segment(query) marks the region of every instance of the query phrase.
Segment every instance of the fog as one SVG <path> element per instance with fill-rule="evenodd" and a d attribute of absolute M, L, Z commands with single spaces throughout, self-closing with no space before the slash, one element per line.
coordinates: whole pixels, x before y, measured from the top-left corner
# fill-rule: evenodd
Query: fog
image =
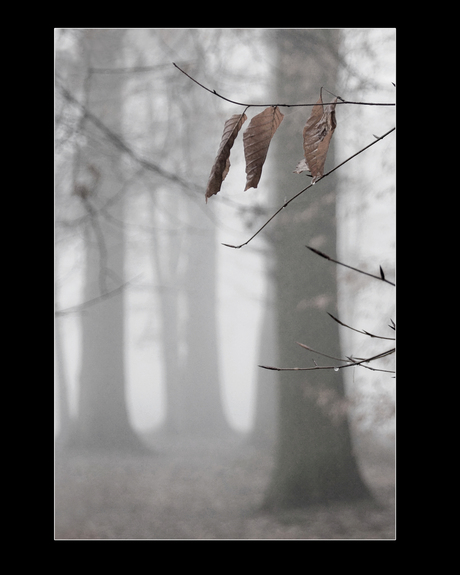
<path fill-rule="evenodd" d="M 348 413 L 354 445 L 365 479 L 385 511 L 353 506 L 353 518 L 344 503 L 324 514 L 318 507 L 298 515 L 268 516 L 257 512 L 272 472 L 275 437 L 262 447 L 251 441 L 261 384 L 273 395 L 279 374 L 260 369 L 260 364 L 277 366 L 276 297 L 273 276 L 273 244 L 267 228 L 240 250 L 225 247 L 246 242 L 280 206 L 274 187 L 274 164 L 269 151 L 258 188 L 243 192 L 246 178 L 242 143 L 237 141 L 231 151 L 231 167 L 219 193 L 204 203 L 204 191 L 226 119 L 243 109 L 204 90 L 171 64 L 175 62 L 206 87 L 239 102 L 272 102 L 275 94 L 273 79 L 277 66 L 274 29 L 128 29 L 122 36 L 113 59 L 105 52 L 103 71 L 91 51 L 98 46 L 98 30 L 64 29 L 55 30 L 56 72 L 56 237 L 55 260 L 56 344 L 55 399 L 56 473 L 56 539 L 394 539 L 394 484 L 395 380 L 392 373 L 355 367 L 342 370 L 349 408 Z M 378 275 L 380 265 L 388 279 L 395 280 L 395 138 L 393 134 L 338 170 L 336 201 L 337 256 L 340 261 Z M 89 400 L 81 392 L 85 378 L 87 322 L 104 305 L 116 305 L 117 297 L 123 297 L 120 386 L 129 425 L 149 454 L 122 454 L 69 443 L 73 430 L 85 425 L 80 413 Z M 384 336 L 395 335 L 388 326 L 395 319 L 395 288 L 324 260 L 324 266 L 336 267 L 339 318 L 354 329 L 339 328 L 342 357 L 369 358 L 387 348 L 381 340 L 364 336 L 357 329 Z M 348 29 L 340 31 L 339 95 L 348 101 L 395 102 L 395 29 Z M 333 163 L 328 160 L 327 170 L 343 161 L 395 125 L 395 107 L 337 105 Z M 91 179 L 83 165 L 100 160 L 90 148 L 115 161 L 117 174 L 108 193 L 96 183 L 94 195 L 77 197 L 76 186 Z M 103 107 L 95 87 L 101 76 L 117 75 L 123 78 Z M 229 433 L 213 432 L 211 412 L 219 402 Z M 310 108 L 284 108 L 302 130 Z M 378 360 L 377 368 L 394 371 L 394 356 Z M 101 130 L 83 110 L 103 113 Z M 304 367 L 331 361 L 305 355 Z M 92 256 L 94 261 L 94 291 L 87 286 Z M 277 430 L 275 407 L 264 425 Z M 122 254 L 119 269 L 110 259 L 111 249 Z M 209 308 L 216 330 L 206 331 Z M 299 134 L 299 157 L 292 160 L 292 171 L 303 153 Z M 212 380 L 200 390 L 196 378 Z M 193 313 L 206 315 L 191 325 Z M 309 183 L 299 178 L 298 191 Z M 99 412 L 89 406 L 93 419 Z M 88 234 L 95 234 L 89 249 Z M 180 381 L 189 387 L 181 392 Z"/>

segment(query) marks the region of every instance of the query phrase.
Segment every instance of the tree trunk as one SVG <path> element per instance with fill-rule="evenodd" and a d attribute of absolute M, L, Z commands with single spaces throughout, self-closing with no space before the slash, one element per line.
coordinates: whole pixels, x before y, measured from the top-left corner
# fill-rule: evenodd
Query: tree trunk
<path fill-rule="evenodd" d="M 180 277 L 176 274 L 174 283 L 179 292 L 163 293 L 163 327 L 164 343 L 167 384 L 167 415 L 164 429 L 181 435 L 188 434 L 212 437 L 226 435 L 231 431 L 226 419 L 222 403 L 219 367 L 219 344 L 216 289 L 217 245 L 214 209 L 212 205 L 205 205 L 204 190 L 197 191 L 192 184 L 189 189 L 184 189 L 177 200 L 177 188 L 173 188 L 172 197 L 168 204 L 172 219 L 184 217 L 187 222 L 186 230 L 182 230 L 186 237 L 175 238 L 168 242 L 167 249 L 174 251 L 173 259 L 181 258 Z M 171 96 L 176 112 L 171 118 L 171 142 L 174 146 L 172 154 L 176 159 L 174 169 L 192 182 L 207 182 L 215 151 L 206 133 L 209 129 L 209 105 L 201 89 L 184 76 L 177 76 L 177 84 Z M 200 78 L 206 69 L 206 57 L 201 30 L 169 30 L 160 32 L 166 46 L 174 46 L 184 58 L 193 62 L 193 74 Z M 178 301 L 185 305 L 178 311 Z M 180 204 L 175 208 L 171 207 L 176 201 Z M 183 314 L 179 319 L 179 311 Z M 178 353 L 179 347 L 183 353 Z"/>
<path fill-rule="evenodd" d="M 259 369 L 258 373 L 255 404 L 256 408 L 254 423 L 251 435 L 251 441 L 255 444 L 262 447 L 273 446 L 277 435 L 277 395 L 278 373 L 274 371 Z M 276 313 L 272 285 L 272 279 L 270 279 L 269 291 L 263 315 L 260 337 L 258 361 L 258 365 L 277 365 L 278 347 L 276 328 Z"/>
<path fill-rule="evenodd" d="M 361 479 L 352 449 L 347 416 L 346 401 L 341 371 L 322 370 L 307 372 L 279 372 L 279 432 L 274 471 L 265 498 L 265 508 L 297 507 L 338 499 L 352 499 L 368 496 L 368 490 Z M 335 215 L 335 181 L 333 175 L 321 181 L 278 215 L 272 239 L 275 246 L 278 313 L 279 365 L 283 367 L 313 366 L 312 354 L 299 347 L 296 342 L 300 342 L 333 356 L 340 356 L 338 327 L 325 312 L 336 313 L 337 301 L 336 268 L 306 249 L 306 244 L 315 247 L 334 257 L 336 246 Z M 279 30 L 277 34 L 279 60 L 277 70 L 278 102 L 316 102 L 322 85 L 334 92 L 337 65 L 335 55 L 338 40 L 336 31 L 312 30 L 293 31 Z M 292 173 L 303 154 L 302 131 L 312 108 L 292 108 L 287 111 L 282 131 L 274 141 L 277 166 L 275 176 L 279 202 L 283 202 L 308 184 L 310 179 L 305 176 Z M 326 167 L 333 167 L 333 147 L 329 151 Z"/>
<path fill-rule="evenodd" d="M 186 408 L 184 426 L 187 432 L 210 436 L 228 434 L 230 430 L 223 411 L 220 383 L 217 314 L 216 273 L 216 237 L 214 224 L 207 221 L 200 207 L 189 202 L 190 223 L 201 227 L 201 233 L 193 235 L 189 243 L 187 269 L 185 275 L 187 316 L 186 333 L 187 356 L 183 374 L 184 394 L 186 401 Z"/>
<path fill-rule="evenodd" d="M 183 373 L 184 395 L 186 399 L 185 428 L 187 432 L 210 437 L 228 435 L 231 431 L 223 410 L 219 365 L 219 342 L 217 308 L 217 239 L 214 206 L 205 203 L 202 190 L 193 197 L 188 197 L 186 204 L 190 233 L 190 237 L 187 247 L 187 260 L 184 282 L 187 315 L 186 326 L 186 343 L 187 353 Z M 184 103 L 184 159 L 186 170 L 196 181 L 206 182 L 209 170 L 214 158 L 214 151 L 208 143 L 203 128 L 207 124 L 209 115 L 208 106 L 201 90 L 189 87 L 190 91 Z M 200 70 L 206 70 L 205 55 L 201 46 L 199 33 L 191 31 L 190 42 L 195 51 L 197 69 L 193 72 L 200 76 Z"/>
<path fill-rule="evenodd" d="M 124 244 L 123 217 L 123 176 L 120 169 L 121 155 L 118 149 L 109 141 L 89 122 L 84 122 L 86 145 L 81 149 L 78 168 L 76 192 L 80 197 L 88 216 L 84 233 L 85 245 L 85 280 L 83 301 L 95 301 L 94 305 L 86 306 L 81 315 L 82 348 L 78 416 L 70 441 L 72 446 L 100 449 L 141 449 L 141 443 L 130 426 L 126 405 L 125 390 L 124 333 L 124 294 L 122 288 L 124 273 Z M 87 80 L 87 108 L 115 133 L 121 133 L 122 99 L 122 80 L 118 74 L 96 74 L 90 70 Z M 124 30 L 89 30 L 85 35 L 85 50 L 90 68 L 115 68 L 121 53 Z"/>
<path fill-rule="evenodd" d="M 71 427 L 71 419 L 68 388 L 68 381 L 66 373 L 66 367 L 65 356 L 63 346 L 62 335 L 61 318 L 57 318 L 55 322 L 55 352 L 57 375 L 57 379 L 58 415 L 58 434 L 56 444 L 65 445 L 68 438 Z"/>
<path fill-rule="evenodd" d="M 179 433 L 184 419 L 184 400 L 181 382 L 182 378 L 180 346 L 181 344 L 179 314 L 179 288 L 177 278 L 173 276 L 166 282 L 162 282 L 161 297 L 162 343 L 166 389 L 166 412 L 164 428 L 169 433 Z M 169 244 L 170 250 L 173 245 Z"/>

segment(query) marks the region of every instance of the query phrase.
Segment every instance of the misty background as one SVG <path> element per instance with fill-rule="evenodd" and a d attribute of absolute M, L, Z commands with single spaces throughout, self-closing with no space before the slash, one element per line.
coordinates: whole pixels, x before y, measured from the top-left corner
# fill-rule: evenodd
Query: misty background
<path fill-rule="evenodd" d="M 333 82 L 311 86 L 300 76 L 294 103 L 317 101 L 321 85 L 347 100 L 362 102 L 396 102 L 395 29 L 350 29 L 326 31 L 254 29 L 138 29 L 116 30 L 56 29 L 55 34 L 55 241 L 55 390 L 55 437 L 62 450 L 122 447 L 128 435 L 141 445 L 155 444 L 155 437 L 237 437 L 239 441 L 258 436 L 270 455 L 277 442 L 279 373 L 260 369 L 258 365 L 280 366 L 280 332 L 277 327 L 280 302 L 275 221 L 243 248 L 235 250 L 221 244 L 242 244 L 293 194 L 309 184 L 307 176 L 291 174 L 302 155 L 302 130 L 312 108 L 282 108 L 285 118 L 271 144 L 258 188 L 246 191 L 242 136 L 238 137 L 231 151 L 231 168 L 219 194 L 204 202 L 204 192 L 226 119 L 244 110 L 202 89 L 173 66 L 172 61 L 202 84 L 235 101 L 254 103 L 284 102 L 279 90 L 281 37 L 289 57 L 289 42 L 319 45 L 335 42 L 338 47 Z M 338 170 L 334 179 L 336 254 L 340 261 L 378 275 L 380 265 L 389 279 L 395 281 L 395 138 L 391 135 Z M 357 368 L 340 370 L 346 395 L 353 446 L 393 456 L 395 435 L 395 380 L 390 373 Z M 324 317 L 324 325 L 331 323 L 327 310 L 354 328 L 389 337 L 394 335 L 388 324 L 396 320 L 394 288 L 324 260 L 315 264 L 332 272 L 337 283 L 337 310 L 318 294 L 314 304 Z M 395 107 L 341 105 L 336 108 L 337 126 L 325 169 L 332 168 L 394 126 Z M 340 326 L 340 357 L 370 357 L 383 350 L 381 341 Z M 308 227 L 313 208 L 307 193 L 286 208 Z M 279 167 L 282 128 L 297 146 L 298 155 Z M 330 365 L 331 360 L 302 351 L 297 366 Z M 309 245 L 328 252 L 322 232 L 308 238 Z M 298 315 L 312 307 L 313 297 L 296 302 Z M 394 356 L 381 359 L 376 367 L 394 371 Z M 284 192 L 277 183 L 282 176 L 292 182 Z M 302 342 L 317 349 L 319 338 Z M 263 108 L 248 109 L 251 117 Z M 297 268 L 296 255 L 289 264 Z M 337 355 L 324 347 L 319 351 Z"/>

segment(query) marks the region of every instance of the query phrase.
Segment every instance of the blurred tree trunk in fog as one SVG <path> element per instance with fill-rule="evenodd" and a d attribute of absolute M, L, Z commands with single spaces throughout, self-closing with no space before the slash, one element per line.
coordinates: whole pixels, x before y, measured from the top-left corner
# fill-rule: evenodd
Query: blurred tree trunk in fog
<path fill-rule="evenodd" d="M 186 301 L 187 311 L 186 336 L 187 354 L 182 376 L 183 391 L 185 403 L 183 427 L 184 431 L 212 436 L 224 434 L 230 431 L 223 411 L 220 386 L 219 361 L 219 340 L 217 326 L 216 261 L 216 239 L 215 226 L 204 216 L 202 208 L 192 202 L 188 202 L 190 224 L 199 225 L 202 232 L 193 234 L 187 246 L 188 255 L 185 276 Z"/>
<path fill-rule="evenodd" d="M 276 405 L 278 376 L 277 372 L 263 369 L 259 369 L 257 378 L 256 407 L 254 424 L 251 435 L 251 441 L 257 445 L 264 446 L 273 445 L 277 435 Z M 269 291 L 263 314 L 262 324 L 260 333 L 258 365 L 277 365 L 278 347 L 276 328 L 276 318 L 275 301 L 272 288 L 274 279 L 271 273 L 269 281 Z"/>
<path fill-rule="evenodd" d="M 209 101 L 201 89 L 178 72 L 168 87 L 166 96 L 171 103 L 172 112 L 168 119 L 168 161 L 172 163 L 170 168 L 183 178 L 202 183 L 203 188 L 199 190 L 192 184 L 186 190 L 183 186 L 178 195 L 177 184 L 164 185 L 162 199 L 172 232 L 167 236 L 161 233 L 161 245 L 157 241 L 160 234 L 156 234 L 152 255 L 162 288 L 160 292 L 163 354 L 166 380 L 166 414 L 164 429 L 167 433 L 212 436 L 225 434 L 231 432 L 222 407 L 219 367 L 219 340 L 217 326 L 217 293 L 216 228 L 213 216 L 213 206 L 205 206 L 204 191 L 215 151 L 212 145 L 212 138 L 206 137 L 206 131 L 212 123 L 210 119 Z M 206 43 L 210 43 L 206 30 L 182 29 L 162 29 L 151 32 L 156 35 L 159 45 L 170 59 L 186 62 L 188 72 L 198 77 L 206 73 Z M 184 222 L 179 233 L 173 231 L 179 221 Z M 219 53 L 219 48 L 213 44 L 213 54 Z"/>
<path fill-rule="evenodd" d="M 57 318 L 55 322 L 55 351 L 57 375 L 58 414 L 58 423 L 59 435 L 57 439 L 57 443 L 66 444 L 71 427 L 71 419 L 68 392 L 68 382 L 66 374 L 66 364 L 64 354 L 62 336 L 60 323 L 61 319 Z"/>
<path fill-rule="evenodd" d="M 187 252 L 183 286 L 185 291 L 186 315 L 185 340 L 187 350 L 181 378 L 184 405 L 182 409 L 183 418 L 182 431 L 211 437 L 229 433 L 230 429 L 223 410 L 219 366 L 219 339 L 217 323 L 217 256 L 216 252 L 217 238 L 213 206 L 204 204 L 204 191 L 215 151 L 205 131 L 209 121 L 209 106 L 208 101 L 200 88 L 188 82 L 181 104 L 183 124 L 182 141 L 182 154 L 184 170 L 194 181 L 203 182 L 203 190 L 193 192 L 185 201 L 190 238 L 183 244 Z M 193 75 L 201 78 L 206 72 L 206 52 L 200 30 L 189 30 L 188 39 L 190 46 L 188 53 L 193 55 L 194 64 Z"/>
<path fill-rule="evenodd" d="M 101 449 L 130 449 L 141 448 L 140 442 L 130 425 L 126 405 L 125 388 L 124 333 L 124 294 L 122 289 L 90 306 L 86 306 L 81 313 L 82 348 L 78 414 L 70 441 L 73 446 Z M 90 122 L 84 122 L 85 142 L 80 149 L 77 168 L 75 193 L 80 196 L 87 217 L 84 229 L 85 253 L 85 280 L 83 301 L 94 300 L 122 286 L 124 279 L 124 245 L 123 212 L 124 195 L 121 152 Z M 89 68 L 114 68 L 120 65 L 124 31 L 91 29 L 85 32 L 83 38 L 83 52 L 88 64 L 88 75 L 86 79 L 86 107 L 113 132 L 121 133 L 123 75 L 115 74 L 97 74 Z"/>
<path fill-rule="evenodd" d="M 160 303 L 159 308 L 161 323 L 161 342 L 166 392 L 166 409 L 164 430 L 168 432 L 178 432 L 182 418 L 183 404 L 181 393 L 181 328 L 180 307 L 182 280 L 181 263 L 185 232 L 182 228 L 182 214 L 183 192 L 172 184 L 164 181 L 159 181 L 156 186 L 152 186 L 150 190 L 151 221 L 153 228 L 152 240 L 149 250 L 157 282 L 160 287 L 158 294 Z M 179 144 L 179 122 L 178 115 L 172 111 L 172 87 L 166 81 L 163 90 L 156 85 L 147 84 L 147 101 L 148 127 L 146 134 L 150 141 L 148 145 L 149 155 L 154 158 L 161 158 L 174 153 Z M 158 145 L 153 140 L 152 135 L 158 134 L 161 123 L 167 125 L 163 130 L 163 148 L 159 152 Z M 157 107 L 158 96 L 165 97 L 170 104 L 160 117 Z M 153 38 L 155 48 L 160 39 L 159 31 L 151 30 L 150 34 Z M 164 58 L 162 53 L 156 56 L 160 61 Z M 148 64 L 153 60 L 149 59 L 144 63 Z"/>
<path fill-rule="evenodd" d="M 266 508 L 298 507 L 338 499 L 349 500 L 369 495 L 362 480 L 353 454 L 347 417 L 342 371 L 322 370 L 305 373 L 279 372 L 279 430 L 274 470 L 265 498 Z M 337 303 L 336 269 L 333 265 L 318 257 L 304 247 L 309 244 L 335 258 L 336 246 L 335 215 L 335 173 L 318 183 L 276 217 L 273 238 L 276 254 L 279 356 L 277 365 L 284 367 L 313 366 L 310 354 L 295 343 L 300 342 L 333 356 L 341 356 L 337 324 L 330 319 L 326 312 L 336 313 Z M 275 32 L 278 49 L 277 83 L 278 89 L 277 102 L 317 102 L 321 86 L 336 92 L 338 30 L 279 30 Z M 278 203 L 282 203 L 308 184 L 311 180 L 304 175 L 292 174 L 303 154 L 302 131 L 312 109 L 308 108 L 287 108 L 285 120 L 273 144 L 276 156 L 275 184 L 278 192 Z M 326 170 L 334 166 L 333 139 L 326 164 Z M 331 101 L 333 97 L 323 90 L 323 102 Z M 338 125 L 335 136 L 340 132 L 340 107 L 337 111 Z"/>
<path fill-rule="evenodd" d="M 181 249 L 183 245 L 182 234 L 173 229 L 169 233 L 163 234 L 155 230 L 151 249 L 151 253 L 158 281 L 161 288 L 159 293 L 161 321 L 161 340 L 165 375 L 166 397 L 166 405 L 165 428 L 166 432 L 179 432 L 183 416 L 183 403 L 181 391 L 181 363 L 180 344 L 181 340 L 180 327 L 180 297 L 181 275 L 178 269 Z M 166 210 L 171 213 L 179 213 L 179 203 L 181 198 L 170 194 Z M 152 221 L 155 221 L 155 214 L 152 212 Z M 166 238 L 159 237 L 166 234 Z"/>

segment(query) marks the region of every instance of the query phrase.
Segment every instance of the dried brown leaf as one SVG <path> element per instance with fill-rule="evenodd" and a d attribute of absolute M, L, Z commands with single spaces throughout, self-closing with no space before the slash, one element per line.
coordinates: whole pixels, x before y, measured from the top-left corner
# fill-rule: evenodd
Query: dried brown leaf
<path fill-rule="evenodd" d="M 295 171 L 294 169 L 294 173 L 298 173 L 299 174 L 305 171 L 309 171 L 309 167 L 305 159 L 306 158 L 302 158 L 297 165 Z"/>
<path fill-rule="evenodd" d="M 243 134 L 243 138 L 247 177 L 245 191 L 252 187 L 257 188 L 262 173 L 262 169 L 267 155 L 269 146 L 272 138 L 284 117 L 279 108 L 270 106 L 260 113 L 253 117 L 247 129 Z"/>
<path fill-rule="evenodd" d="M 330 104 L 323 105 L 321 94 L 318 102 L 313 106 L 311 114 L 303 130 L 303 143 L 305 159 L 302 159 L 296 167 L 295 173 L 300 173 L 306 170 L 311 172 L 313 184 L 323 176 L 325 161 L 332 136 L 337 124 L 335 114 L 335 110 L 337 98 Z"/>
<path fill-rule="evenodd" d="M 220 144 L 210 175 L 207 186 L 205 197 L 207 203 L 208 198 L 216 194 L 220 191 L 222 183 L 227 175 L 230 168 L 230 152 L 239 131 L 247 118 L 246 113 L 234 115 L 225 122 L 224 129 Z"/>

